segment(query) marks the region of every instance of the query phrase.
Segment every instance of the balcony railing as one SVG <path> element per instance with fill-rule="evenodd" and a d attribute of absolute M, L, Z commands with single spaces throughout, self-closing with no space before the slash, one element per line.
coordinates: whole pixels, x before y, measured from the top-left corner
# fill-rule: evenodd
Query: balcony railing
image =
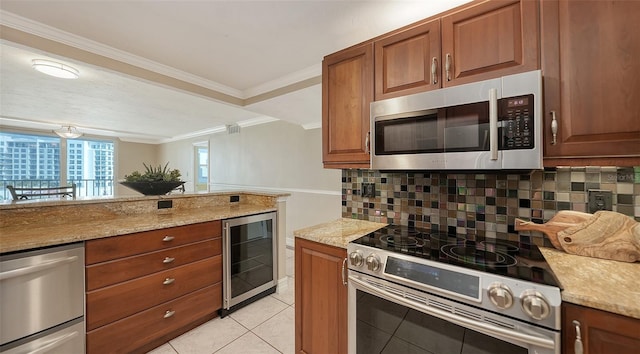
<path fill-rule="evenodd" d="M 78 198 L 82 197 L 103 196 L 114 196 L 115 180 L 97 179 L 78 179 L 76 180 L 68 180 L 67 185 L 75 183 L 77 187 L 76 193 Z M 0 195 L 3 200 L 11 200 L 12 198 L 10 193 L 6 186 L 11 184 L 15 187 L 34 188 L 55 187 L 61 185 L 59 180 L 2 180 L 0 183 L 1 188 Z M 41 197 L 33 197 L 36 198 L 43 198 Z"/>

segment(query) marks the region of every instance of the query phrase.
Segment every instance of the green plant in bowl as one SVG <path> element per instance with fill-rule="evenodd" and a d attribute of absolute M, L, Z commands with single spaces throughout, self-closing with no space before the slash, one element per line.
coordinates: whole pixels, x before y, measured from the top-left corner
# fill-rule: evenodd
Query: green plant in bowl
<path fill-rule="evenodd" d="M 145 168 L 144 174 L 138 171 L 133 171 L 131 174 L 125 175 L 125 180 L 121 184 L 145 195 L 163 195 L 184 184 L 185 182 L 180 180 L 181 174 L 178 169 L 169 169 L 168 163 L 163 166 L 159 165 L 156 167 L 142 163 Z M 184 193 L 184 186 L 182 190 Z"/>

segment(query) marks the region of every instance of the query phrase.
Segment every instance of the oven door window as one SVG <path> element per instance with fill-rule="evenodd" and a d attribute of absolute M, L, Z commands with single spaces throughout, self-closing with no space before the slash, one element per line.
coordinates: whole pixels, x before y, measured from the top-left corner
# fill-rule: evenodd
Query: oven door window
<path fill-rule="evenodd" d="M 489 102 L 479 102 L 477 103 L 469 104 L 450 107 L 445 109 L 446 113 L 444 128 L 444 151 L 450 152 L 489 151 L 490 147 L 489 126 Z"/>
<path fill-rule="evenodd" d="M 356 330 L 356 343 L 357 353 L 362 354 L 380 353 L 389 354 L 401 353 L 424 354 L 449 354 L 453 353 L 470 354 L 528 354 L 529 350 L 451 323 L 364 292 L 357 289 Z"/>
<path fill-rule="evenodd" d="M 442 128 L 443 120 L 439 119 L 437 111 L 420 112 L 414 116 L 380 120 L 375 122 L 375 151 L 376 155 L 408 154 L 427 153 L 435 153 L 444 151 Z"/>

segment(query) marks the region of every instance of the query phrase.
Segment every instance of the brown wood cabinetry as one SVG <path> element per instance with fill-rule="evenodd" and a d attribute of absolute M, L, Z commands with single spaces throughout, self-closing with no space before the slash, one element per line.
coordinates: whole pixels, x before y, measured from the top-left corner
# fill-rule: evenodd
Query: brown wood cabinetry
<path fill-rule="evenodd" d="M 370 106 L 373 96 L 373 46 L 370 42 L 359 46 L 347 49 L 324 58 L 323 63 L 322 95 L 323 159 L 324 166 L 330 168 L 366 168 L 370 167 L 368 148 L 368 142 L 370 111 Z"/>
<path fill-rule="evenodd" d="M 538 69 L 540 65 L 539 54 L 539 1 L 530 0 L 494 0 L 490 1 L 477 1 L 395 31 L 372 40 L 325 57 L 323 64 L 323 158 L 324 168 L 370 168 L 368 136 L 370 127 L 370 104 L 373 99 L 379 100 Z"/>
<path fill-rule="evenodd" d="M 375 100 L 383 99 L 513 74 L 540 68 L 538 38 L 539 28 L 538 1 L 500 0 L 497 1 L 478 1 L 462 8 L 455 9 L 441 18 L 428 19 L 423 23 L 402 29 L 387 36 L 375 41 Z"/>
<path fill-rule="evenodd" d="M 85 247 L 86 274 L 87 280 L 86 309 L 87 353 L 102 353 L 106 351 L 119 353 L 144 352 L 216 316 L 222 304 L 222 286 L 221 221 L 216 221 L 88 241 Z"/>
<path fill-rule="evenodd" d="M 580 333 L 584 354 L 628 354 L 637 353 L 640 346 L 640 320 L 611 313 L 568 303 L 562 303 L 562 315 L 563 321 L 562 332 L 563 354 L 576 354 L 574 348 L 578 330 Z"/>
<path fill-rule="evenodd" d="M 442 17 L 442 71 L 444 87 L 539 69 L 539 2 L 532 0 L 493 0 L 471 5 L 469 7 L 446 16 Z"/>
<path fill-rule="evenodd" d="M 546 0 L 541 2 L 542 64 L 544 79 L 545 109 L 545 166 L 570 165 L 606 165 L 631 166 L 640 164 L 640 110 L 637 106 L 640 101 L 640 27 L 638 20 L 640 16 L 640 1 L 569 1 Z M 551 127 L 554 114 L 558 126 L 557 135 L 554 140 Z"/>
<path fill-rule="evenodd" d="M 375 66 L 375 100 L 378 100 L 440 88 L 441 84 L 441 75 L 439 71 L 439 63 L 441 63 L 440 20 L 436 19 L 381 39 L 374 42 Z"/>
<path fill-rule="evenodd" d="M 295 238 L 295 301 L 296 305 L 295 318 L 295 343 L 296 353 L 318 354 L 329 353 L 339 354 L 347 352 L 347 286 L 342 282 L 346 280 L 346 269 L 343 268 L 347 250 L 302 239 Z"/>

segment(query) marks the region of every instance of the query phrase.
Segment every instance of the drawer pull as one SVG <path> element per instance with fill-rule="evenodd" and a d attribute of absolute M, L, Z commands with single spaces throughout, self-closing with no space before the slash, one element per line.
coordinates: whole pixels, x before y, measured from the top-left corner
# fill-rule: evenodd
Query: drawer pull
<path fill-rule="evenodd" d="M 164 242 L 169 242 L 175 239 L 174 238 L 173 236 L 167 236 L 169 235 L 165 236 L 162 240 Z"/>
<path fill-rule="evenodd" d="M 168 285 L 172 284 L 175 280 L 174 278 L 167 278 L 163 281 L 163 285 Z"/>
<path fill-rule="evenodd" d="M 175 313 L 175 311 L 171 310 L 167 310 L 164 315 L 163 317 L 166 319 L 172 317 Z"/>
<path fill-rule="evenodd" d="M 163 261 L 164 264 L 168 264 L 173 262 L 176 259 L 172 257 L 165 257 L 165 259 Z"/>

